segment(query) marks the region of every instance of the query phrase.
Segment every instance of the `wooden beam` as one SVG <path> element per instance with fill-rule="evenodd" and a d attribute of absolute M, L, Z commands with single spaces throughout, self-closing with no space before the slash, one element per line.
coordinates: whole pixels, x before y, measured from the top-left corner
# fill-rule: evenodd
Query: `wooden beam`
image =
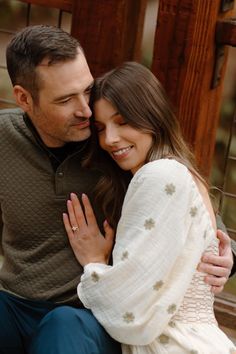
<path fill-rule="evenodd" d="M 227 54 L 227 47 L 224 51 L 223 64 L 221 68 L 221 79 L 216 88 L 212 89 L 212 80 L 215 63 L 216 44 L 215 41 L 215 29 L 217 21 L 230 16 L 231 12 L 220 13 L 221 0 L 160 0 L 156 31 L 154 55 L 152 69 L 156 76 L 160 78 L 177 110 L 177 115 L 181 124 L 185 138 L 193 147 L 199 167 L 204 175 L 209 176 L 214 150 L 216 131 L 218 123 L 219 114 Z"/>
<path fill-rule="evenodd" d="M 118 65 L 122 62 L 128 60 L 140 60 L 141 44 L 144 18 L 147 0 L 100 0 L 98 1 L 90 0 L 84 1 L 74 1 L 71 34 L 79 40 L 85 51 L 86 56 L 94 77 L 105 72 Z"/>
<path fill-rule="evenodd" d="M 216 33 L 216 42 L 221 45 L 230 45 L 235 47 L 236 45 L 236 18 L 230 18 L 223 21 L 219 21 L 217 22 Z"/>
<path fill-rule="evenodd" d="M 52 8 L 56 8 L 64 11 L 71 12 L 72 12 L 72 6 L 73 0 L 21 0 L 21 2 L 22 2 L 34 5 L 39 5 L 48 7 Z"/>

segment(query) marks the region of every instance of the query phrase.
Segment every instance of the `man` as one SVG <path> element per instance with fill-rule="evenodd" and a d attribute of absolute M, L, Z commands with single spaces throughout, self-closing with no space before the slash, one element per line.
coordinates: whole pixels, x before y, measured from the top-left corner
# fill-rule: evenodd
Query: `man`
<path fill-rule="evenodd" d="M 77 41 L 65 32 L 57 28 L 46 26 L 33 26 L 23 30 L 14 37 L 7 49 L 7 65 L 16 101 L 22 110 L 5 110 L 1 112 L 0 123 L 1 131 L 0 194 L 2 221 L 2 245 L 4 261 L 0 274 L 0 353 L 5 354 L 93 354 L 113 354 L 120 353 L 120 346 L 108 336 L 89 311 L 83 309 L 75 291 L 82 272 L 82 267 L 78 264 L 68 243 L 62 220 L 62 214 L 66 209 L 66 201 L 72 191 L 80 195 L 83 191 L 93 200 L 93 188 L 102 172 L 95 165 L 93 169 L 83 168 L 83 160 L 89 150 L 90 122 L 91 111 L 88 105 L 90 89 L 94 83 L 82 49 Z M 223 235 L 227 239 L 223 247 L 225 255 L 209 262 L 221 266 L 215 267 L 207 262 L 200 267 L 205 267 L 209 273 L 221 276 L 210 278 L 211 285 L 221 288 L 228 276 L 232 262 L 227 237 Z M 97 217 L 101 224 L 104 218 L 98 205 L 94 202 Z"/>

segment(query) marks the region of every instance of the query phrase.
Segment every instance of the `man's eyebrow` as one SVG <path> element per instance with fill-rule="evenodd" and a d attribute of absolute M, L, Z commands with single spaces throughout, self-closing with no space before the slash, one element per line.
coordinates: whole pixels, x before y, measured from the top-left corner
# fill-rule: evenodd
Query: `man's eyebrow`
<path fill-rule="evenodd" d="M 70 92 L 72 93 L 68 93 L 68 94 L 57 97 L 54 100 L 53 98 L 53 102 L 57 102 L 62 101 L 65 99 L 66 99 L 70 97 L 76 96 L 78 94 L 74 92 Z M 92 81 L 90 85 L 86 88 L 84 92 L 92 91 L 91 90 L 94 84 L 94 81 Z"/>
<path fill-rule="evenodd" d="M 93 88 L 94 84 L 94 79 L 89 86 L 85 89 L 85 92 L 89 91 Z"/>

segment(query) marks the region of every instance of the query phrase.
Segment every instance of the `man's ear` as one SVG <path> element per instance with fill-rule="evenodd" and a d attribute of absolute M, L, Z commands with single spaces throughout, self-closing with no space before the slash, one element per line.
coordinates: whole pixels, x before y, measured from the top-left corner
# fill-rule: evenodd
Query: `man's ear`
<path fill-rule="evenodd" d="M 23 111 L 27 112 L 31 111 L 33 103 L 32 97 L 30 93 L 20 85 L 15 85 L 13 88 L 13 92 L 16 102 L 18 105 Z"/>

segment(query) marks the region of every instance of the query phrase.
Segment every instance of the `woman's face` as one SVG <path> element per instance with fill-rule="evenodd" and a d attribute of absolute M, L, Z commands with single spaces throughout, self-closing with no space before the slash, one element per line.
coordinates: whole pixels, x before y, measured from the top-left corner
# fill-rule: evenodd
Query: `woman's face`
<path fill-rule="evenodd" d="M 123 170 L 130 170 L 133 174 L 145 163 L 146 157 L 152 145 L 152 138 L 151 134 L 143 132 L 134 128 L 125 122 L 123 118 L 112 104 L 105 99 L 102 98 L 94 103 L 95 123 L 101 148 L 108 152 L 110 155 Z"/>

